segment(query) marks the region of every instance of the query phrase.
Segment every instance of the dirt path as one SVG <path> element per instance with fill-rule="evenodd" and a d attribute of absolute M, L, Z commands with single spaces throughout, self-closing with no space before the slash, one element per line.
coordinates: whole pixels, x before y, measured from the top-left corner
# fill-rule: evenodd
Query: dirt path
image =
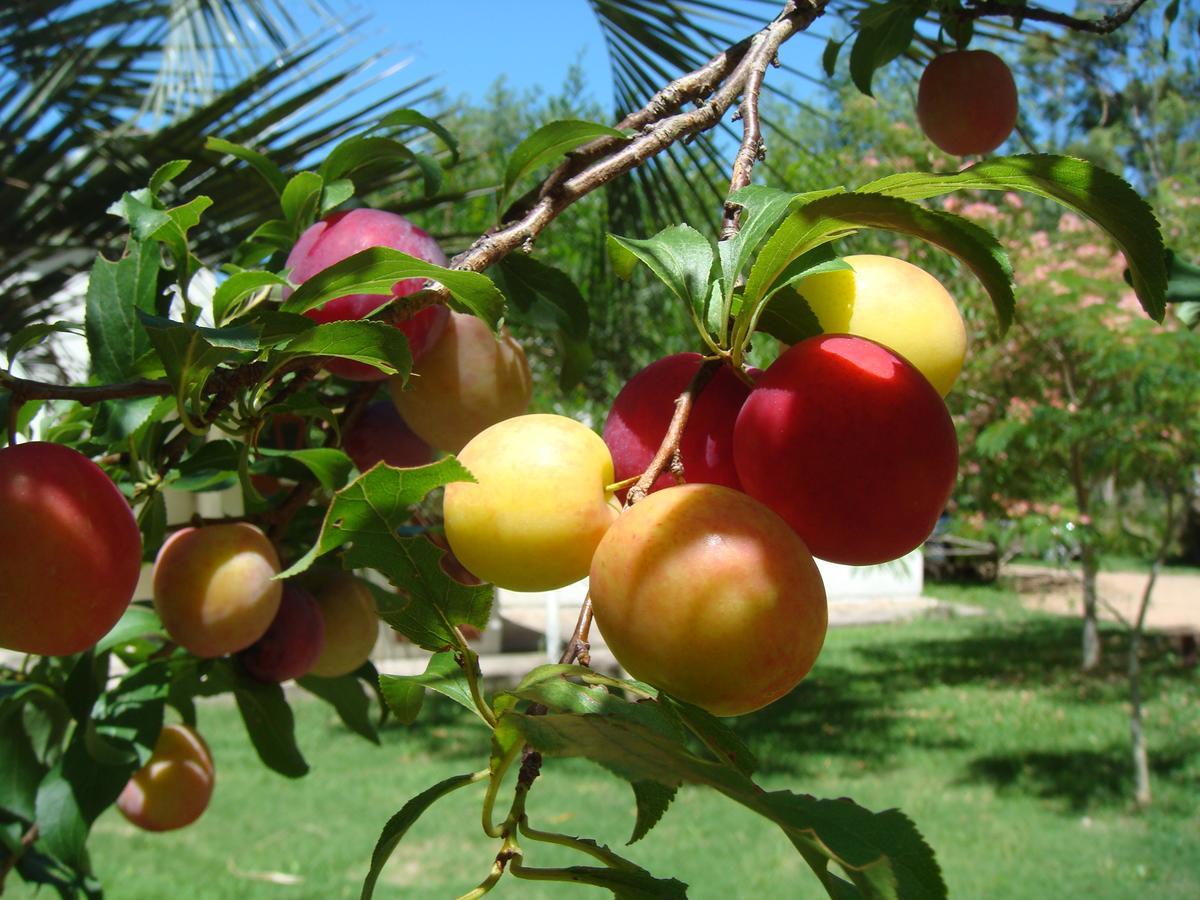
<path fill-rule="evenodd" d="M 1030 608 L 1061 614 L 1079 615 L 1081 608 L 1081 588 L 1078 570 L 1055 569 L 1013 564 L 1004 567 L 1001 573 L 1021 595 L 1024 605 Z M 1147 628 L 1153 630 L 1200 629 L 1200 574 L 1161 574 L 1156 583 L 1147 616 Z M 1112 621 L 1133 621 L 1148 577 L 1146 573 L 1126 572 L 1104 572 L 1099 575 L 1098 589 L 1101 602 L 1101 617 Z"/>

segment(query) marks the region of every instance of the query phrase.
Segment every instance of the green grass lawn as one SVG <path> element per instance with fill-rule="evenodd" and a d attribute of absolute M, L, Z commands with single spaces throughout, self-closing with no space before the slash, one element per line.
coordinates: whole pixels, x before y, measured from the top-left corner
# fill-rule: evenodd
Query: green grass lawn
<path fill-rule="evenodd" d="M 952 896 L 964 898 L 1192 898 L 1200 896 L 1200 714 L 1196 672 L 1183 670 L 1165 648 L 1153 644 L 1147 651 L 1148 732 L 1154 771 L 1155 806 L 1145 814 L 1131 811 L 1122 645 L 1118 631 L 1106 632 L 1107 671 L 1087 678 L 1077 673 L 1078 627 L 1073 621 L 1020 614 L 994 589 L 957 589 L 951 599 L 987 601 L 988 615 L 834 631 L 813 674 L 788 698 L 736 724 L 761 760 L 761 783 L 831 797 L 847 795 L 874 809 L 898 806 L 912 817 L 937 852 Z M 257 764 L 232 706 L 212 703 L 201 708 L 201 724 L 218 763 L 218 786 L 212 807 L 194 827 L 162 836 L 140 833 L 111 811 L 98 821 L 92 842 L 94 862 L 112 900 L 187 898 L 356 898 L 378 830 L 409 796 L 443 778 L 480 768 L 487 748 L 482 733 L 450 704 L 430 700 L 415 728 L 387 727 L 382 749 L 346 733 L 322 704 L 297 702 L 299 739 L 314 771 L 296 783 L 271 774 Z M 823 897 L 783 834 L 719 796 L 685 788 L 657 828 L 627 853 L 654 873 L 687 881 L 693 898 Z M 469 788 L 449 796 L 417 823 L 385 869 L 377 897 L 454 898 L 483 879 L 496 848 L 477 825 L 481 790 Z M 630 788 L 589 763 L 551 761 L 530 797 L 531 819 L 545 829 L 589 835 L 620 847 L 634 824 Z M 607 896 L 593 889 L 546 887 L 505 877 L 491 896 L 518 898 Z M 582 860 L 526 841 L 529 865 L 560 865 Z M 12 897 L 32 895 L 14 883 Z"/>

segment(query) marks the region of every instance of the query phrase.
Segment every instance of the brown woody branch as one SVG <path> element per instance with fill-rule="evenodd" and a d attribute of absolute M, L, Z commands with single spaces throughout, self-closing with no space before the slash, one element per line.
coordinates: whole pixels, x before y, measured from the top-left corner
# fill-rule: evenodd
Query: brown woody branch
<path fill-rule="evenodd" d="M 746 89 L 758 58 L 747 50 L 744 40 L 662 91 L 645 108 L 619 124 L 633 128 L 644 122 L 640 132 L 629 140 L 612 139 L 612 152 L 597 151 L 609 145 L 597 142 L 580 150 L 586 160 L 590 154 L 599 156 L 575 173 L 569 163 L 550 176 L 535 201 L 522 216 L 483 236 L 452 261 L 452 269 L 482 271 L 515 250 L 528 246 L 559 214 L 577 200 L 640 165 L 678 141 L 715 127 Z M 807 28 L 824 10 L 827 0 L 788 0 L 781 15 L 749 40 L 751 45 L 778 47 L 791 36 Z M 655 118 L 689 98 L 698 97 L 727 71 L 723 83 L 704 104 L 695 109 Z M 439 301 L 447 299 L 444 288 L 433 292 Z"/>
<path fill-rule="evenodd" d="M 1101 35 L 1110 34 L 1122 26 L 1145 4 L 1147 0 L 1131 0 L 1098 19 L 1086 19 L 1040 7 L 1013 5 L 995 0 L 985 0 L 976 3 L 968 1 L 968 5 L 960 14 L 963 18 L 972 19 L 994 16 L 1010 17 L 1016 22 L 1026 20 L 1044 22 L 1059 25 L 1070 30 Z"/>

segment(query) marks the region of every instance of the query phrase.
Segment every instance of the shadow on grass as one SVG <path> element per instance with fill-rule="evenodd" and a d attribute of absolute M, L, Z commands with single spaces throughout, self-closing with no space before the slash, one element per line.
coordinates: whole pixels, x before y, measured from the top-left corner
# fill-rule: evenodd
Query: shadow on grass
<path fill-rule="evenodd" d="M 1122 704 L 1127 695 L 1125 636 L 1116 628 L 1105 631 L 1105 661 L 1099 673 L 1080 672 L 1080 623 L 1073 619 L 1034 616 L 1004 620 L 985 618 L 943 626 L 932 622 L 897 627 L 894 634 L 875 628 L 846 645 L 835 645 L 794 693 L 757 713 L 737 721 L 735 726 L 760 757 L 763 772 L 803 776 L 835 759 L 861 771 L 883 770 L 912 751 L 986 750 L 990 735 L 965 733 L 956 721 L 975 705 L 988 702 L 988 694 L 1033 691 L 1061 707 L 1078 704 Z M 1150 699 L 1173 682 L 1194 680 L 1194 674 L 1182 669 L 1165 641 L 1149 638 L 1145 648 L 1144 694 Z M 931 690 L 960 687 L 959 696 L 929 700 Z M 1086 781 L 1086 767 L 1078 773 Z"/>
<path fill-rule="evenodd" d="M 1127 804 L 1134 793 L 1129 748 L 1113 747 L 1105 750 L 1076 749 L 1051 752 L 1041 751 L 985 756 L 972 760 L 963 781 L 988 782 L 1002 791 L 1065 801 L 1071 810 L 1078 812 L 1098 804 Z M 1183 773 L 1191 755 L 1181 749 L 1153 751 L 1150 756 L 1152 779 L 1190 780 Z"/>

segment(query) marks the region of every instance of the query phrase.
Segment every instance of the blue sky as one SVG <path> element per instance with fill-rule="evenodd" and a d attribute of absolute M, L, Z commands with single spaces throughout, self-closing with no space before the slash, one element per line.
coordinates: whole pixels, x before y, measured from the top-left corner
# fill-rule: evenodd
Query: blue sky
<path fill-rule="evenodd" d="M 501 74 L 512 88 L 541 87 L 551 91 L 560 87 L 570 66 L 577 61 L 584 66 L 586 81 L 596 100 L 612 108 L 608 57 L 596 19 L 585 0 L 390 0 L 356 0 L 350 5 L 371 18 L 367 25 L 357 30 L 360 40 L 355 50 L 365 56 L 374 51 L 392 49 L 391 61 L 409 61 L 400 77 L 407 81 L 431 75 L 452 99 L 465 96 L 478 101 Z"/>
<path fill-rule="evenodd" d="M 611 81 L 608 54 L 595 16 L 586 0 L 352 0 L 346 5 L 370 20 L 356 32 L 355 56 L 365 56 L 380 50 L 391 50 L 388 61 L 408 63 L 398 77 L 405 82 L 432 75 L 450 97 L 480 100 L 501 74 L 513 89 L 536 87 L 552 92 L 560 88 L 571 64 L 581 63 L 591 96 L 607 108 L 612 108 Z M 785 61 L 818 76 L 822 43 L 800 36 L 785 46 Z M 292 10 L 307 29 L 318 24 L 318 18 L 302 9 Z"/>

